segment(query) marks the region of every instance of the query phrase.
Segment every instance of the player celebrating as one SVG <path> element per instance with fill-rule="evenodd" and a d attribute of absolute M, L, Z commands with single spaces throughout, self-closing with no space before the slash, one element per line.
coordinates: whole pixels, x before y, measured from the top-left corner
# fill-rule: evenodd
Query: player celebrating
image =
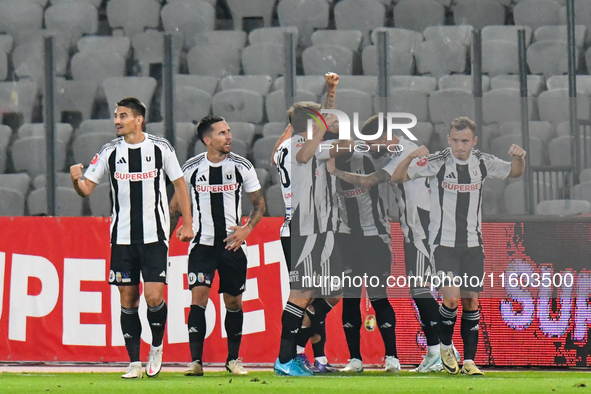
<path fill-rule="evenodd" d="M 439 273 L 450 279 L 457 276 L 482 277 L 484 270 L 484 257 L 481 234 L 481 213 L 483 182 L 488 177 L 497 178 L 518 177 L 522 175 L 525 169 L 525 151 L 517 145 L 512 145 L 508 151 L 514 158 L 512 162 L 506 162 L 494 156 L 473 149 L 477 142 L 474 122 L 466 117 L 459 117 L 451 123 L 448 138 L 449 148 L 429 155 L 427 149 L 423 146 L 412 152 L 398 165 L 392 177 L 393 182 L 402 182 L 423 177 L 428 179 L 431 189 L 431 205 L 429 235 L 432 256 Z M 449 286 L 442 286 L 443 302 L 439 309 L 440 317 L 440 335 L 442 364 L 449 373 L 456 374 L 460 371 L 452 346 L 452 338 L 457 317 L 457 308 L 461 297 L 463 308 L 461 330 L 464 347 L 464 361 L 461 373 L 469 375 L 483 375 L 474 362 L 478 341 L 479 310 L 478 294 L 484 288 L 472 286 L 468 283 L 462 283 L 461 287 Z M 416 158 L 420 159 L 411 163 Z"/>
<path fill-rule="evenodd" d="M 144 280 L 144 296 L 148 306 L 147 317 L 152 333 L 152 343 L 146 373 L 148 377 L 156 377 L 160 371 L 162 363 L 162 344 L 167 314 L 167 306 L 163 298 L 163 291 L 167 280 L 169 213 L 163 206 L 167 199 L 165 179 L 169 177 L 174 185 L 175 195 L 184 220 L 176 235 L 182 241 L 188 241 L 192 238 L 190 202 L 185 181 L 173 147 L 166 139 L 143 133 L 146 108 L 137 98 L 126 98 L 117 103 L 114 121 L 118 138 L 104 145 L 94 158 L 82 179 L 82 164 L 77 164 L 70 167 L 71 178 L 76 192 L 83 197 L 89 196 L 104 175 L 109 175 L 113 205 L 111 219 L 111 255 L 109 283 L 119 287 L 121 307 L 121 326 L 130 362 L 127 372 L 122 377 L 127 379 L 141 378 L 140 343 L 141 325 L 138 313 L 140 272 Z"/>
<path fill-rule="evenodd" d="M 248 160 L 231 152 L 232 137 L 228 123 L 221 117 L 213 115 L 202 118 L 197 127 L 198 138 L 207 146 L 207 151 L 188 160 L 183 167 L 184 177 L 190 188 L 193 207 L 193 230 L 196 234 L 189 247 L 188 280 L 192 296 L 191 307 L 188 319 L 189 342 L 192 360 L 185 372 L 187 376 L 203 376 L 202 362 L 203 347 L 206 330 L 205 311 L 216 270 L 219 274 L 219 293 L 223 293 L 223 297 L 226 309 L 225 328 L 227 333 L 228 349 L 226 369 L 233 374 L 242 375 L 248 372 L 243 368 L 239 354 L 243 327 L 242 293 L 244 292 L 247 272 L 247 259 L 245 253 L 245 240 L 265 213 L 265 203 L 254 167 Z M 247 193 L 254 206 L 248 221 L 243 227 L 239 225 L 241 214 L 241 194 L 242 188 Z M 178 210 L 174 197 L 171 206 L 171 211 Z"/>

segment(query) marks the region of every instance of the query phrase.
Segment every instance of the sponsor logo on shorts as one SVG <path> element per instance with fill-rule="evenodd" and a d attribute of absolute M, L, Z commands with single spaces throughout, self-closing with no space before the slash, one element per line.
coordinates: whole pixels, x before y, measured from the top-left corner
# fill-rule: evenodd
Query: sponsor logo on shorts
<path fill-rule="evenodd" d="M 122 276 L 121 272 L 116 272 L 116 282 L 119 283 L 122 281 Z"/>
<path fill-rule="evenodd" d="M 191 272 L 191 273 L 188 274 L 188 281 L 190 285 L 194 285 L 197 279 L 196 274 Z"/>
<path fill-rule="evenodd" d="M 110 270 L 109 277 L 109 282 L 114 282 L 115 280 L 115 272 L 112 270 Z"/>
<path fill-rule="evenodd" d="M 162 277 L 166 277 L 166 272 L 164 271 L 162 271 L 159 276 Z"/>
<path fill-rule="evenodd" d="M 121 272 L 121 282 L 124 283 L 130 283 L 131 281 L 131 277 L 130 272 Z"/>
<path fill-rule="evenodd" d="M 197 276 L 197 280 L 199 283 L 203 283 L 204 282 L 204 278 L 205 278 L 203 273 L 198 273 Z"/>

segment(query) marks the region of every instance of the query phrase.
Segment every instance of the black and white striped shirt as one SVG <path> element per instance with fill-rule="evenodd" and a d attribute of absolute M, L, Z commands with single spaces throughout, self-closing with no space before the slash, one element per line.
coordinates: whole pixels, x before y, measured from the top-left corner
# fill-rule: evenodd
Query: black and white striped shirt
<path fill-rule="evenodd" d="M 411 179 L 415 179 L 428 176 L 431 190 L 431 205 L 429 235 L 429 242 L 432 247 L 439 245 L 450 247 L 462 246 L 473 247 L 482 246 L 481 223 L 483 183 L 486 177 L 505 179 L 511 171 L 511 163 L 500 159 L 492 155 L 473 150 L 468 160 L 464 161 L 455 158 L 451 151 L 451 147 L 413 162 L 408 170 L 408 174 Z"/>
<path fill-rule="evenodd" d="M 261 189 L 254 167 L 247 159 L 230 152 L 223 161 L 216 163 L 210 162 L 207 158 L 207 151 L 190 159 L 184 164 L 183 169 L 185 180 L 190 189 L 193 209 L 193 230 L 195 234 L 191 247 L 195 244 L 210 245 L 222 245 L 224 240 L 232 233 L 230 227 L 239 226 L 242 214 L 241 201 L 241 194 L 243 187 L 246 193 L 251 193 Z"/>
<path fill-rule="evenodd" d="M 111 243 L 121 245 L 153 243 L 159 241 L 167 241 L 170 224 L 165 174 L 173 181 L 182 177 L 182 171 L 172 146 L 166 139 L 145 133 L 145 139 L 140 143 L 132 145 L 125 142 L 123 137 L 117 138 L 103 146 L 93 159 L 84 176 L 91 181 L 98 184 L 103 176 L 108 172 L 111 185 L 111 194 L 113 203 L 111 227 Z"/>
<path fill-rule="evenodd" d="M 369 188 L 353 185 L 340 179 L 337 183 L 337 192 L 338 196 L 340 221 L 338 229 L 339 233 L 348 233 L 361 236 L 381 236 L 389 239 L 390 227 L 387 212 L 388 185 L 384 183 Z M 383 168 L 390 160 L 390 153 L 378 153 L 355 151 L 347 162 L 336 160 L 337 168 L 343 171 L 362 175 L 370 174 Z"/>

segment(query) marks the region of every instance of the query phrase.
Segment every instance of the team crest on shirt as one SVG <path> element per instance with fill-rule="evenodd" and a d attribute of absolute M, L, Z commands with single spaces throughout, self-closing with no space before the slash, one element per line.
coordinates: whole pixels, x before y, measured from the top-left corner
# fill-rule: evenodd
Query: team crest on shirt
<path fill-rule="evenodd" d="M 145 158 L 146 161 L 149 162 L 153 159 L 152 158 L 150 155 L 147 155 Z"/>
<path fill-rule="evenodd" d="M 226 179 L 228 180 L 232 180 L 233 178 L 233 174 L 231 173 L 227 173 L 226 175 Z"/>

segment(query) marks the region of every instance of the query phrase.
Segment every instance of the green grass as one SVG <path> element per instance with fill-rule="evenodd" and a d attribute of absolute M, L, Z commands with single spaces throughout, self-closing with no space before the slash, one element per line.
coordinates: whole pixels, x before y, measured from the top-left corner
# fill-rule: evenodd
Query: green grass
<path fill-rule="evenodd" d="M 120 378 L 120 374 L 112 373 L 0 373 L 0 394 L 17 393 L 123 393 L 130 394 L 167 393 L 175 394 L 187 392 L 196 393 L 295 393 L 299 394 L 357 393 L 452 393 L 587 393 L 591 394 L 591 372 L 551 371 L 526 372 L 488 372 L 482 377 L 452 376 L 445 373 L 420 374 L 404 372 L 397 376 L 376 372 L 366 372 L 356 376 L 328 375 L 303 378 L 279 377 L 270 372 L 251 372 L 248 376 L 238 377 L 222 372 L 208 373 L 203 377 L 186 377 L 179 373 L 162 373 L 155 379 L 144 378 L 140 380 L 128 381 Z"/>

